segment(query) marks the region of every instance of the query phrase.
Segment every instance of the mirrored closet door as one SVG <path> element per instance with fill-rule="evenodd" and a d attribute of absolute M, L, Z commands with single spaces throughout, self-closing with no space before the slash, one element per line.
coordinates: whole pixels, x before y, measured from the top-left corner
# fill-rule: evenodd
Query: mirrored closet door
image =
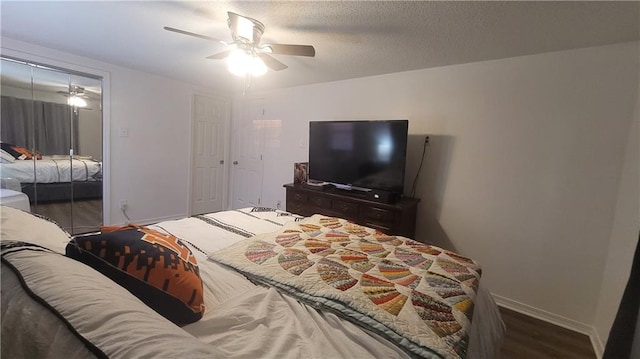
<path fill-rule="evenodd" d="M 27 196 L 31 212 L 43 215 L 55 221 L 62 227 L 72 234 L 84 233 L 98 230 L 103 223 L 102 204 L 103 187 L 102 156 L 102 79 L 94 76 L 3 57 L 0 69 L 1 81 L 1 100 L 0 135 L 2 143 L 2 161 L 0 165 L 0 174 L 3 189 L 22 192 Z"/>

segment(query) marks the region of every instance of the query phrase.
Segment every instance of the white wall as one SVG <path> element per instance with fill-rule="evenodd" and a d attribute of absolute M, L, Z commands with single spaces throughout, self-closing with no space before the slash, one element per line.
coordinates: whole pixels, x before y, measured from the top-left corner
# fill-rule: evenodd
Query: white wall
<path fill-rule="evenodd" d="M 640 191 L 638 187 L 640 180 L 640 143 L 639 139 L 640 129 L 640 105 L 637 101 L 633 123 L 628 135 L 628 141 L 624 161 L 623 174 L 620 181 L 614 219 L 602 283 L 601 291 L 596 314 L 595 326 L 599 337 L 602 341 L 601 346 L 605 344 L 617 312 L 620 301 L 629 277 L 633 256 L 638 240 L 640 225 Z"/>
<path fill-rule="evenodd" d="M 78 145 L 77 154 L 91 157 L 101 162 L 103 153 L 102 133 L 103 129 L 102 122 L 102 111 L 100 111 L 100 105 L 97 100 L 89 99 L 87 108 L 79 108 L 78 135 Z"/>
<path fill-rule="evenodd" d="M 104 111 L 107 130 L 104 135 L 106 148 L 105 155 L 106 182 L 105 200 L 107 212 L 105 216 L 106 224 L 126 223 L 126 219 L 120 212 L 118 202 L 126 198 L 129 207 L 128 214 L 132 221 L 142 223 L 184 217 L 188 214 L 191 135 L 191 96 L 193 92 L 216 95 L 212 90 L 175 80 L 90 59 L 2 37 L 2 53 L 7 55 L 75 70 L 105 76 Z M 121 129 L 128 129 L 128 137 L 119 137 Z"/>
<path fill-rule="evenodd" d="M 424 133 L 433 136 L 416 195 L 422 198 L 418 211 L 417 238 L 459 251 L 480 261 L 484 270 L 484 283 L 506 304 L 544 316 L 585 331 L 593 328 L 617 201 L 620 175 L 634 107 L 638 94 L 638 43 L 616 45 L 551 53 L 452 66 L 249 94 L 265 98 L 267 120 L 280 120 L 282 138 L 265 149 L 263 204 L 273 206 L 286 198 L 282 184 L 292 182 L 292 162 L 307 160 L 308 122 L 312 120 L 409 118 L 411 143 L 407 183 L 413 179 L 421 150 L 419 143 Z"/>

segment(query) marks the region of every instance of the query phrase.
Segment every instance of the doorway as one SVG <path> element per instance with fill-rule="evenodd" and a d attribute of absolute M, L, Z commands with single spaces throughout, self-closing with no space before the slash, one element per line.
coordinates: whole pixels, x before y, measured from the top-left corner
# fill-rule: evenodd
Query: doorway
<path fill-rule="evenodd" d="M 227 158 L 229 117 L 229 101 L 224 99 L 206 95 L 194 94 L 192 98 L 192 160 L 191 183 L 191 197 L 190 214 L 192 215 L 215 212 L 225 209 L 227 201 Z"/>
<path fill-rule="evenodd" d="M 265 140 L 264 99 L 246 99 L 239 105 L 237 120 L 234 127 L 234 152 L 232 166 L 233 187 L 232 192 L 232 208 L 236 209 L 241 208 L 261 205 L 263 174 L 263 156 Z"/>

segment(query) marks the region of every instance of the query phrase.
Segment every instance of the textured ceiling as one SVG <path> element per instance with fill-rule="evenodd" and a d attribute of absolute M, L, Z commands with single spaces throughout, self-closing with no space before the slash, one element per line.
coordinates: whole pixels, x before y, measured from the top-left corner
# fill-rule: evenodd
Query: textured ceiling
<path fill-rule="evenodd" d="M 188 2 L 110 1 L 69 2 L 51 1 L 42 2 L 1 0 L 0 7 L 2 36 L 57 49 L 78 55 L 229 91 L 242 90 L 243 80 L 228 73 L 224 61 L 204 58 L 225 49 L 223 45 L 197 38 L 165 31 L 162 26 L 175 27 L 228 41 L 232 39 L 226 24 L 226 12 L 231 11 L 260 20 L 266 27 L 262 42 L 315 45 L 316 58 L 273 55 L 290 68 L 278 72 L 270 71 L 264 76 L 252 80 L 251 89 L 256 90 L 302 85 L 448 65 L 640 40 L 640 2 L 583 2 L 579 1 L 559 2 L 489 2 L 471 1 L 467 2 L 327 1 L 278 2 L 266 1 L 247 2 L 193 1 Z"/>

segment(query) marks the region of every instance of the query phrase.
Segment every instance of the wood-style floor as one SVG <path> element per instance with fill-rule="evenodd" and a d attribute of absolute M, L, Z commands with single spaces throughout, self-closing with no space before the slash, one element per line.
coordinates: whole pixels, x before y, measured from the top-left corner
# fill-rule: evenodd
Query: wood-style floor
<path fill-rule="evenodd" d="M 592 359 L 596 358 L 591 342 L 588 336 L 519 313 L 500 306 L 500 312 L 506 327 L 505 338 L 501 352 L 501 359 Z"/>
<path fill-rule="evenodd" d="M 71 202 L 58 202 L 40 203 L 37 205 L 31 204 L 31 211 L 45 216 L 57 222 L 58 224 L 72 235 L 91 232 L 98 231 L 102 225 L 102 200 L 99 199 L 95 200 L 77 200 L 73 202 L 73 215 L 72 217 Z"/>

